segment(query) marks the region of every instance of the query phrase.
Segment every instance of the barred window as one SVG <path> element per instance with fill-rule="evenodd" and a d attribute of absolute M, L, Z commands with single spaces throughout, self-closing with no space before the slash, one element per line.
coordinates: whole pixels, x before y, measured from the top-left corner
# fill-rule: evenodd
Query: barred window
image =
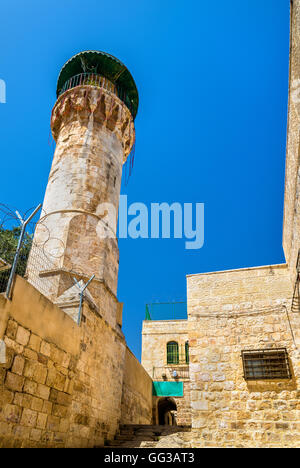
<path fill-rule="evenodd" d="M 167 343 L 167 364 L 179 364 L 179 350 L 178 343 L 173 341 Z"/>
<path fill-rule="evenodd" d="M 242 357 L 245 380 L 284 379 L 291 379 L 291 373 L 288 356 L 286 348 L 271 348 L 273 349 L 255 350 L 246 350 L 242 351 Z"/>

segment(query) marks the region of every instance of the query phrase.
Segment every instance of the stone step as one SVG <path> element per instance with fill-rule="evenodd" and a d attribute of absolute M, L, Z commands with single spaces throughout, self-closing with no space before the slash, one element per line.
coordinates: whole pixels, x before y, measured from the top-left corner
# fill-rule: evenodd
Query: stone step
<path fill-rule="evenodd" d="M 133 433 L 136 435 L 151 435 L 155 436 L 153 435 L 158 434 L 162 433 L 159 431 L 140 430 L 138 430 Z"/>
<path fill-rule="evenodd" d="M 183 432 L 190 431 L 190 427 L 188 426 L 175 426 L 155 425 L 122 425 L 124 426 L 120 426 L 120 432 L 129 431 L 133 432 L 140 431 L 144 431 L 156 433 L 167 431 L 176 432 Z"/>
<path fill-rule="evenodd" d="M 136 441 L 154 441 L 159 439 L 155 436 L 136 436 L 131 440 Z"/>
<path fill-rule="evenodd" d="M 157 436 L 155 435 L 162 433 L 160 432 L 154 431 L 138 430 L 133 432 L 128 432 L 120 431 L 120 435 L 127 437 L 137 436 L 141 435 L 150 436 Z"/>
<path fill-rule="evenodd" d="M 150 433 L 137 433 L 135 434 L 119 434 L 115 436 L 115 440 L 131 440 L 135 439 L 141 440 L 139 439 L 150 440 L 156 440 L 158 436 L 156 434 Z"/>
<path fill-rule="evenodd" d="M 154 431 L 163 429 L 167 426 L 161 425 L 121 425 L 120 427 L 120 431 L 122 429 L 130 429 L 134 430 L 141 429 L 150 429 Z M 179 427 L 181 426 L 177 426 L 175 427 Z"/>
<path fill-rule="evenodd" d="M 121 444 L 113 448 L 135 448 L 139 446 L 140 445 L 138 445 L 135 443 L 125 443 Z"/>
<path fill-rule="evenodd" d="M 127 444 L 123 444 L 120 448 L 155 448 L 157 443 L 158 442 L 134 442 L 136 443 Z"/>
<path fill-rule="evenodd" d="M 114 440 L 110 441 L 106 441 L 106 445 L 105 443 L 106 446 L 118 447 L 123 443 L 119 440 Z"/>
<path fill-rule="evenodd" d="M 144 425 L 120 425 L 120 432 L 113 441 L 108 441 L 106 445 L 113 447 L 120 448 L 137 448 L 142 447 L 147 448 L 151 448 L 155 447 L 158 441 L 162 438 L 171 434 L 182 432 L 188 432 L 192 429 L 187 426 Z"/>

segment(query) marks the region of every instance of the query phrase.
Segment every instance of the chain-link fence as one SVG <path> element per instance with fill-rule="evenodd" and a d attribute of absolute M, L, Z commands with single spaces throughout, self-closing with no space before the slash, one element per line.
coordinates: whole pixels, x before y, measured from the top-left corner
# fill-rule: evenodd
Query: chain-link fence
<path fill-rule="evenodd" d="M 7 261 L 0 257 L 0 293 L 2 293 L 6 291 L 7 286 L 11 268 L 11 264 L 7 262 Z"/>
<path fill-rule="evenodd" d="M 145 320 L 187 320 L 187 302 L 169 302 L 167 303 L 154 303 L 146 304 L 146 309 Z"/>
<path fill-rule="evenodd" d="M 33 285 L 37 289 L 45 296 L 51 300 L 56 297 L 59 289 L 59 275 L 55 274 L 57 266 L 49 256 L 45 252 L 43 246 L 37 245 L 33 243 L 30 252 L 25 273 L 25 277 L 29 283 Z M 69 281 L 66 287 L 71 287 L 74 283 L 71 278 L 67 277 L 65 281 Z"/>
<path fill-rule="evenodd" d="M 43 248 L 33 243 L 31 238 L 27 238 L 22 245 L 19 254 L 16 266 L 15 274 L 19 275 L 23 277 L 46 297 L 51 300 L 56 299 L 60 291 L 64 291 L 74 287 L 75 283 L 74 278 L 68 272 L 62 273 L 57 266 L 45 252 Z M 0 232 L 0 293 L 6 293 L 12 266 L 16 250 L 13 250 L 14 245 L 8 247 L 8 243 L 1 242 L 1 229 Z M 77 287 L 76 291 L 79 296 L 79 288 Z"/>
<path fill-rule="evenodd" d="M 30 234 L 30 223 L 41 207 L 39 204 L 34 210 L 31 210 L 31 214 L 24 213 L 22 217 L 17 210 L 14 211 L 4 204 L 0 204 L 0 291 L 1 293 L 6 292 L 7 297 L 9 297 L 15 275 L 17 274 L 21 276 L 25 275 L 28 257 L 32 244 L 33 234 Z"/>

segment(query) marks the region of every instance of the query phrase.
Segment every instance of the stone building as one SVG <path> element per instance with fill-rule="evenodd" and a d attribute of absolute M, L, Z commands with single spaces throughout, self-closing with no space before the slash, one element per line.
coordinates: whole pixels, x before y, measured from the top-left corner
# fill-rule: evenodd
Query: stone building
<path fill-rule="evenodd" d="M 164 446 L 203 447 L 297 447 L 300 443 L 300 301 L 299 294 L 300 264 L 298 253 L 300 248 L 299 147 L 300 99 L 300 0 L 292 0 L 291 8 L 290 75 L 283 233 L 283 241 L 286 263 L 238 270 L 187 275 L 187 316 L 185 320 L 146 320 L 143 325 L 142 366 L 128 349 L 122 330 L 122 305 L 116 296 L 119 258 L 114 219 L 108 219 L 104 206 L 113 207 L 117 217 L 123 163 L 129 155 L 134 142 L 134 120 L 138 105 L 138 95 L 132 75 L 119 60 L 103 52 L 87 51 L 72 57 L 63 67 L 58 79 L 57 100 L 52 111 L 51 128 L 57 144 L 44 201 L 41 219 L 37 226 L 25 278 L 16 277 L 11 300 L 0 294 L 0 447 L 96 447 L 113 440 L 123 424 L 161 424 L 190 426 L 192 431 L 170 435 Z M 78 291 L 93 277 L 82 304 Z"/>
<path fill-rule="evenodd" d="M 153 397 L 154 418 L 159 418 L 159 402 L 165 401 L 164 411 L 170 408 L 177 410 L 177 421 L 188 421 L 189 412 L 192 428 L 191 433 L 182 439 L 182 446 L 205 447 L 297 447 L 300 443 L 300 308 L 299 295 L 300 262 L 298 255 L 300 247 L 300 208 L 299 193 L 300 189 L 299 146 L 300 102 L 300 0 L 293 0 L 291 5 L 290 56 L 290 74 L 283 229 L 283 244 L 286 264 L 191 275 L 187 275 L 187 321 L 145 321 L 143 325 L 143 343 L 142 362 L 149 375 L 161 385 L 160 397 Z M 182 378 L 180 361 L 169 363 L 166 355 L 168 343 L 182 343 L 187 340 L 189 344 L 189 367 L 187 379 Z M 183 392 L 179 398 L 175 388 L 173 395 L 167 382 L 183 382 Z"/>
<path fill-rule="evenodd" d="M 145 369 L 153 380 L 154 384 L 153 409 L 153 422 L 157 424 L 165 424 L 166 419 L 172 411 L 176 412 L 175 416 L 176 420 L 167 421 L 172 425 L 176 424 L 190 426 L 191 422 L 190 399 L 189 401 L 190 390 L 189 367 L 188 330 L 188 320 L 147 320 L 143 322 L 142 339 L 142 364 Z"/>

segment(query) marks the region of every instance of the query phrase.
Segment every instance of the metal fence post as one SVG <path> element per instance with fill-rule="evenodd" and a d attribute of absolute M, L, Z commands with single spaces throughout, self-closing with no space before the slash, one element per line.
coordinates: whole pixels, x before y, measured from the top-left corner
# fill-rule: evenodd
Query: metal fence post
<path fill-rule="evenodd" d="M 22 226 L 21 232 L 20 235 L 18 242 L 17 249 L 14 258 L 10 273 L 6 290 L 6 295 L 7 299 L 11 299 L 12 287 L 16 269 L 19 256 L 22 245 L 23 240 L 26 228 L 26 227 L 29 222 L 39 210 L 43 204 L 39 204 L 29 217 L 25 220 L 23 220 L 18 212 L 16 212 Z"/>
<path fill-rule="evenodd" d="M 86 284 L 85 283 L 82 289 L 79 285 L 79 282 L 75 279 L 77 278 L 73 278 L 77 286 L 80 290 L 79 296 L 80 296 L 79 308 L 78 315 L 77 323 L 79 326 L 81 322 L 82 308 L 83 300 L 84 296 L 84 292 L 87 287 L 95 277 L 95 274 L 93 274 L 90 278 Z"/>

